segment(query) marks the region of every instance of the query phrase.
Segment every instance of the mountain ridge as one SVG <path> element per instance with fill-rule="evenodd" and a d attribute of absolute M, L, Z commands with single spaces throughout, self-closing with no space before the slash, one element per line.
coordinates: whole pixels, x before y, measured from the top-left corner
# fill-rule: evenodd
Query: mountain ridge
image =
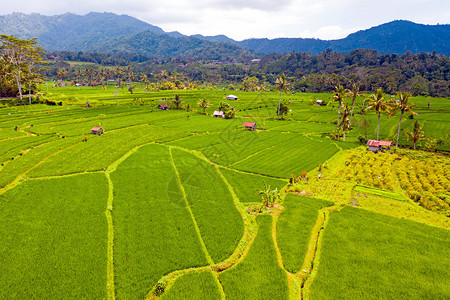
<path fill-rule="evenodd" d="M 159 27 L 126 15 L 119 15 L 107 12 L 91 12 L 85 15 L 77 15 L 72 13 L 50 16 L 46 16 L 35 13 L 31 14 L 16 13 L 0 16 L 0 33 L 25 38 L 37 37 L 40 45 L 47 50 L 93 51 L 114 52 L 124 49 L 129 52 L 136 51 L 125 44 L 136 44 L 132 37 L 144 37 L 149 47 L 145 49 L 145 43 L 141 43 L 138 48 L 145 53 L 153 52 L 157 56 L 186 56 L 205 51 L 201 51 L 198 47 L 205 47 L 212 51 L 225 51 L 233 45 L 232 55 L 240 55 L 237 47 L 241 48 L 241 54 L 246 56 L 254 52 L 262 55 L 272 53 L 308 52 L 316 54 L 330 49 L 337 52 L 348 52 L 355 49 L 372 49 L 384 54 L 390 53 L 403 54 L 409 51 L 415 53 L 426 52 L 430 53 L 434 51 L 441 54 L 450 55 L 450 25 L 424 25 L 405 20 L 396 20 L 353 33 L 344 38 L 335 40 L 324 40 L 309 38 L 254 38 L 241 41 L 236 41 L 224 35 L 204 36 L 199 34 L 187 36 L 176 31 L 166 32 Z M 149 40 L 150 34 L 159 45 L 149 46 L 154 43 Z M 173 39 L 177 39 L 182 45 L 177 48 Z M 227 53 L 219 53 L 215 56 L 221 56 Z M 162 49 L 166 46 L 173 50 Z M 139 35 L 144 32 L 149 32 L 149 34 Z M 208 57 L 214 57 L 208 52 Z M 178 49 L 185 49 L 184 53 Z"/>

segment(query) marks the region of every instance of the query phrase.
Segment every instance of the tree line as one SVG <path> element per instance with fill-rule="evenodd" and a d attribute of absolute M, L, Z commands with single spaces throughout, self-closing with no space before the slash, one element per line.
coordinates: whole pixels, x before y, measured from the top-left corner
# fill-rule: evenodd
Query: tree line
<path fill-rule="evenodd" d="M 152 78 L 151 74 L 159 74 L 164 70 L 171 74 L 175 72 L 183 75 L 191 81 L 215 84 L 228 84 L 241 87 L 247 78 L 254 77 L 263 85 L 274 85 L 278 76 L 284 73 L 292 83 L 291 90 L 306 92 L 331 92 L 334 86 L 341 85 L 349 89 L 355 81 L 363 91 L 375 92 L 380 86 L 385 92 L 394 94 L 398 90 L 403 90 L 409 92 L 414 96 L 421 95 L 437 97 L 450 97 L 450 91 L 449 83 L 450 77 L 450 57 L 434 53 L 424 53 L 414 54 L 408 51 L 405 55 L 389 54 L 379 54 L 376 50 L 364 49 L 358 49 L 345 53 L 339 53 L 328 50 L 316 55 L 302 52 L 293 52 L 285 55 L 277 54 L 264 55 L 258 63 L 244 62 L 232 62 L 196 60 L 189 58 L 159 58 L 117 53 L 111 54 L 75 52 L 52 52 L 52 56 L 61 58 L 53 63 L 56 67 L 45 74 L 49 76 L 56 76 L 57 68 L 63 59 L 99 63 L 103 65 L 109 65 L 113 62 L 122 66 L 131 65 L 135 73 L 144 73 L 152 80 L 158 78 Z"/>
<path fill-rule="evenodd" d="M 28 39 L 24 40 L 13 37 L 15 36 L 0 35 L 0 97 L 14 97 L 18 94 L 22 103 L 24 92 L 28 92 L 29 102 L 31 105 L 31 96 L 37 88 L 37 85 L 42 81 L 42 76 L 39 72 L 42 68 L 44 50 L 40 47 L 35 39 Z"/>
<path fill-rule="evenodd" d="M 399 90 L 409 92 L 412 96 L 423 95 L 438 97 L 450 97 L 450 58 L 434 53 L 413 54 L 409 52 L 403 55 L 389 54 L 382 55 L 373 50 L 353 50 L 346 54 L 327 50 L 317 55 L 293 52 L 285 55 L 276 54 L 266 55 L 258 62 L 231 62 L 194 60 L 189 58 L 169 58 L 163 59 L 142 55 L 118 53 L 56 52 L 44 53 L 43 49 L 37 45 L 36 39 L 21 40 L 11 36 L 2 35 L 0 52 L 0 96 L 17 96 L 21 98 L 26 91 L 30 96 L 42 78 L 63 81 L 82 82 L 89 85 L 109 83 L 113 81 L 120 87 L 127 85 L 132 93 L 132 81 L 140 81 L 150 90 L 196 88 L 200 85 L 211 87 L 219 85 L 234 89 L 240 89 L 249 91 L 275 88 L 277 79 L 283 73 L 290 82 L 290 90 L 300 92 L 331 92 L 334 86 L 342 86 L 349 89 L 356 83 L 361 91 L 374 92 L 381 87 L 385 93 L 394 94 Z M 70 65 L 65 59 L 77 61 L 92 62 L 94 64 Z M 48 65 L 44 68 L 44 58 Z"/>

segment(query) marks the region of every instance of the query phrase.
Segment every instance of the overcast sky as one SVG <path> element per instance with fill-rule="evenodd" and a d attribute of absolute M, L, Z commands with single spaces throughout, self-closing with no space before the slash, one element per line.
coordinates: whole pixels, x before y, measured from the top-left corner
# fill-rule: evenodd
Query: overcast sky
<path fill-rule="evenodd" d="M 0 14 L 4 15 L 14 12 L 30 13 L 34 12 L 46 15 L 55 15 L 69 12 L 83 15 L 89 12 L 113 12 L 119 14 L 126 14 L 160 27 L 166 31 L 178 31 L 186 35 L 198 34 L 209 35 L 215 35 L 224 34 L 236 40 L 251 38 L 301 37 L 306 38 L 335 39 L 344 38 L 349 34 L 358 30 L 365 29 L 391 21 L 402 19 L 424 24 L 450 24 L 450 0 L 288 0 L 124 0 L 5 0 L 0 7 Z"/>

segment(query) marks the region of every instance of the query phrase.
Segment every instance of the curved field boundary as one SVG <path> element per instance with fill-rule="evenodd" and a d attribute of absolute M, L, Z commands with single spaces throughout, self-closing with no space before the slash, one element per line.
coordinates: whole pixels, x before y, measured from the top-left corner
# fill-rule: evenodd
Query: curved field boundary
<path fill-rule="evenodd" d="M 190 214 L 195 227 L 196 232 L 202 246 L 202 248 L 206 256 L 208 262 L 211 266 L 213 263 L 213 261 L 206 247 L 206 246 L 199 229 L 198 224 L 193 213 L 188 200 L 187 201 L 187 196 L 178 171 L 173 158 L 172 149 L 173 148 L 169 147 L 169 151 L 172 165 L 177 178 L 178 184 L 182 193 L 185 203 L 186 207 Z"/>
<path fill-rule="evenodd" d="M 162 285 L 166 287 L 166 289 L 170 288 L 174 283 L 177 278 L 181 275 L 192 272 L 211 271 L 216 279 L 218 284 L 222 299 L 226 299 L 222 285 L 218 277 L 218 274 L 235 266 L 241 262 L 248 253 L 258 231 L 255 217 L 246 213 L 245 208 L 240 202 L 232 187 L 220 171 L 220 167 L 206 159 L 209 162 L 214 165 L 218 173 L 228 188 L 233 198 L 233 200 L 237 209 L 241 215 L 244 221 L 244 234 L 238 245 L 232 255 L 225 260 L 221 262 L 207 266 L 174 271 L 161 278 L 158 282 L 147 295 L 145 299 L 157 299 L 161 295 L 156 295 L 156 288 L 158 285 Z M 180 149 L 193 154 L 194 151 L 176 147 L 172 148 Z M 200 152 L 199 158 L 204 159 Z"/>
<path fill-rule="evenodd" d="M 107 221 L 108 227 L 108 232 L 107 255 L 107 282 L 108 300 L 114 300 L 115 298 L 114 270 L 114 259 L 113 255 L 114 251 L 114 230 L 112 217 L 113 203 L 113 183 L 110 177 L 110 172 L 105 172 L 105 175 L 108 181 L 108 194 L 107 207 L 105 213 Z"/>
<path fill-rule="evenodd" d="M 60 150 L 55 152 L 48 156 L 43 159 L 33 166 L 28 169 L 24 172 L 18 176 L 12 181 L 4 187 L 0 189 L 0 195 L 18 185 L 21 181 L 26 180 L 31 178 L 27 178 L 25 179 L 24 177 L 27 173 L 51 157 L 64 150 L 74 146 L 79 143 L 81 143 L 82 142 L 78 142 Z M 68 174 L 64 176 L 67 176 L 81 174 L 79 173 L 75 173 L 73 174 Z M 47 178 L 45 177 L 36 177 L 36 179 L 41 178 Z M 52 177 L 59 177 L 57 176 L 49 176 Z M 61 177 L 63 176 L 58 176 Z"/>
<path fill-rule="evenodd" d="M 311 285 L 318 271 L 323 237 L 324 231 L 329 219 L 329 215 L 331 211 L 339 209 L 337 206 L 333 206 L 320 209 L 318 217 L 315 225 L 311 233 L 308 249 L 302 268 L 296 275 L 301 282 L 301 299 L 311 299 Z"/>
<path fill-rule="evenodd" d="M 277 261 L 281 269 L 283 269 L 286 273 L 288 281 L 289 293 L 289 299 L 297 299 L 301 298 L 301 287 L 298 278 L 284 267 L 281 251 L 280 251 L 277 240 L 277 228 L 278 218 L 284 209 L 284 207 L 280 207 L 280 208 L 274 211 L 272 215 L 273 216 L 272 225 L 272 237 L 277 257 Z M 285 196 L 285 194 L 282 195 Z"/>

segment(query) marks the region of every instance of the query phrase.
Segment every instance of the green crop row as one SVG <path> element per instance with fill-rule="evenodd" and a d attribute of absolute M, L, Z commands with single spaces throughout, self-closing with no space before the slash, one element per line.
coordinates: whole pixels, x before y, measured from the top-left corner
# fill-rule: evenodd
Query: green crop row
<path fill-rule="evenodd" d="M 243 234 L 243 222 L 242 218 L 234 204 L 232 196 L 230 192 L 217 171 L 214 166 L 188 153 L 178 150 L 173 150 L 172 152 L 174 163 L 177 169 L 191 209 L 207 249 L 214 262 L 219 262 L 224 260 L 232 254 Z"/>
<path fill-rule="evenodd" d="M 230 269 L 220 273 L 219 278 L 223 286 L 227 299 L 288 299 L 288 287 L 287 276 L 284 270 L 278 265 L 274 242 L 272 238 L 272 216 L 268 215 L 260 215 L 257 217 L 258 229 L 258 233 L 248 253 L 242 262 Z"/>
<path fill-rule="evenodd" d="M 17 155 L 26 150 L 54 140 L 57 137 L 47 136 L 26 136 L 28 137 L 16 138 L 18 139 L 5 140 L 0 142 L 0 162 L 4 162 L 10 159 L 12 159 Z"/>
<path fill-rule="evenodd" d="M 320 260 L 319 272 L 312 285 L 311 290 L 312 299 L 448 299 L 450 295 L 448 287 L 448 278 L 450 278 L 450 249 L 448 245 L 450 234 L 448 230 L 426 225 L 412 221 L 391 217 L 351 207 L 346 207 L 340 211 L 331 213 L 329 221 L 324 233 L 323 243 Z"/>
<path fill-rule="evenodd" d="M 264 148 L 264 145 L 259 145 L 263 150 L 243 161 L 233 165 L 233 167 L 242 170 L 266 175 L 286 178 L 293 174 L 299 174 L 304 170 L 308 172 L 324 162 L 332 156 L 339 150 L 335 144 L 331 140 L 316 139 L 294 134 L 282 134 L 282 139 L 277 139 L 278 143 L 273 147 Z"/>
<path fill-rule="evenodd" d="M 160 278 L 173 271 L 193 267 L 206 265 L 207 261 L 190 214 L 186 208 L 178 204 L 183 202 L 183 196 L 176 182 L 176 175 L 173 169 L 168 147 L 159 145 L 148 145 L 139 149 L 118 166 L 117 170 L 110 175 L 114 186 L 113 219 L 115 231 L 114 259 L 116 292 L 117 298 L 144 298 Z"/>
<path fill-rule="evenodd" d="M 155 141 L 163 140 L 169 138 L 180 135 L 179 132 L 171 130 L 160 131 L 155 127 L 146 125 L 142 125 L 108 132 L 100 136 L 92 136 L 84 142 L 78 144 L 73 147 L 68 148 L 51 157 L 40 165 L 29 172 L 29 177 L 37 177 L 61 174 L 68 174 L 80 172 L 101 170 L 108 167 L 108 165 L 120 158 L 127 152 L 136 146 Z M 79 141 L 84 141 L 81 137 Z"/>
<path fill-rule="evenodd" d="M 99 299 L 107 297 L 106 288 L 106 270 L 107 226 L 104 214 L 108 192 L 106 177 L 100 173 L 55 179 L 27 181 L 0 196 L 0 235 L 2 239 L 0 246 L 0 263 L 1 267 L 0 278 L 0 299 L 61 299 L 66 298 L 81 299 L 94 298 Z"/>
<path fill-rule="evenodd" d="M 221 169 L 222 173 L 233 188 L 234 191 L 238 197 L 240 202 L 244 203 L 255 202 L 261 202 L 262 200 L 261 195 L 258 195 L 259 192 L 265 190 L 267 185 L 271 190 L 275 189 L 279 190 L 287 184 L 287 182 L 282 180 L 277 179 L 258 175 L 245 173 L 227 169 Z"/>
<path fill-rule="evenodd" d="M 16 131 L 12 128 L 7 128 L 9 129 L 0 129 L 0 140 L 4 140 L 18 137 L 22 137 L 26 135 L 28 133 L 20 131 Z"/>
<path fill-rule="evenodd" d="M 163 300 L 168 300 L 183 299 L 187 300 L 192 299 L 192 300 L 205 299 L 221 299 L 221 295 L 216 280 L 211 272 L 207 271 L 199 272 L 188 273 L 181 276 L 177 279 L 172 287 L 166 292 L 165 292 L 161 298 Z"/>
<path fill-rule="evenodd" d="M 308 197 L 291 194 L 288 194 L 283 203 L 285 209 L 279 217 L 277 225 L 277 242 L 281 253 L 284 266 L 286 270 L 292 273 L 297 273 L 301 268 L 308 248 L 308 244 L 312 229 L 316 222 L 318 216 L 318 212 L 321 208 L 333 205 L 331 201 L 326 201 Z"/>
<path fill-rule="evenodd" d="M 10 182 L 20 175 L 24 173 L 52 155 L 56 153 L 60 150 L 68 147 L 80 141 L 78 138 L 65 138 L 63 139 L 57 139 L 50 142 L 35 147 L 31 149 L 27 152 L 20 156 L 4 164 L 4 165 L 0 170 L 0 187 L 3 187 Z"/>

